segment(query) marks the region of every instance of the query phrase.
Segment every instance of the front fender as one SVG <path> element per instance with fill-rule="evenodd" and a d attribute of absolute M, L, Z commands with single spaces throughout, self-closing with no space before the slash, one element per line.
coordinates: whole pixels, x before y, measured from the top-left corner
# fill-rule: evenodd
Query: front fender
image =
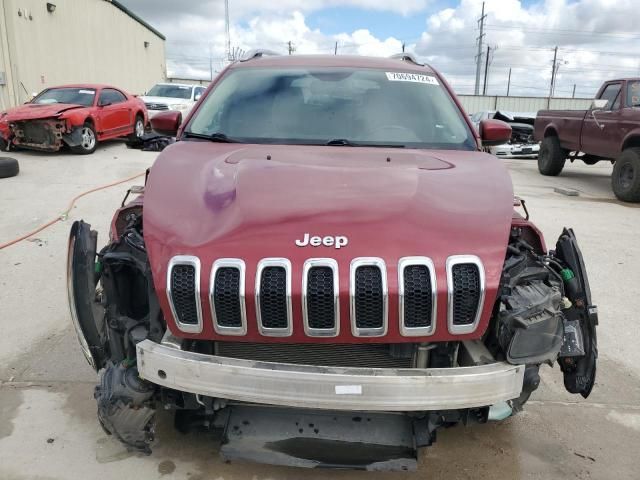
<path fill-rule="evenodd" d="M 640 146 L 640 127 L 633 129 L 625 136 L 621 145 L 620 152 L 624 151 L 627 147 L 632 146 Z"/>

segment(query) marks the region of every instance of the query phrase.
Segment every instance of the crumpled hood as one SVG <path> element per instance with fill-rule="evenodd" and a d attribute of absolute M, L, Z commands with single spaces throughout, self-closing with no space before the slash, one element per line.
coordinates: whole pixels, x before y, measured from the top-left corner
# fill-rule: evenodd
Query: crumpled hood
<path fill-rule="evenodd" d="M 30 120 L 35 119 L 55 117 L 67 111 L 88 108 L 81 105 L 57 103 L 52 104 L 27 104 L 7 110 L 7 115 L 2 119 L 10 122 L 13 121 Z"/>
<path fill-rule="evenodd" d="M 208 292 L 209 273 L 214 260 L 220 258 L 242 258 L 247 264 L 246 298 L 251 299 L 257 262 L 265 257 L 285 257 L 292 262 L 293 294 L 299 296 L 303 261 L 309 258 L 328 257 L 338 260 L 341 292 L 348 292 L 349 264 L 354 257 L 382 257 L 387 264 L 389 292 L 397 291 L 397 262 L 404 256 L 428 256 L 435 262 L 438 290 L 446 302 L 445 261 L 448 256 L 468 254 L 480 257 L 485 266 L 487 291 L 483 321 L 487 323 L 501 273 L 513 210 L 513 194 L 508 173 L 497 158 L 480 152 L 362 148 L 220 144 L 205 142 L 182 141 L 164 150 L 151 170 L 144 199 L 144 233 L 158 292 L 165 292 L 167 263 L 173 255 L 197 255 L 202 263 L 202 292 Z M 306 233 L 315 236 L 347 236 L 348 244 L 340 249 L 330 246 L 296 246 Z M 341 316 L 349 315 L 347 303 Z M 446 337 L 446 326 L 438 332 Z"/>

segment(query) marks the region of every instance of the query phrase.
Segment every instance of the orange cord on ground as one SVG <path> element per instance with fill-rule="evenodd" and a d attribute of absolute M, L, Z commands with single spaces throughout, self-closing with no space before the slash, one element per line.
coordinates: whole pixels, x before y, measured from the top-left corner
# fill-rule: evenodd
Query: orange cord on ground
<path fill-rule="evenodd" d="M 59 216 L 40 226 L 36 229 L 17 238 L 4 243 L 0 244 L 0 250 L 20 242 L 44 230 L 54 224 L 60 221 L 66 220 L 70 212 L 78 199 L 91 193 L 128 182 L 143 175 L 145 175 L 146 171 L 142 172 L 118 181 L 105 185 L 100 186 L 86 191 L 74 197 L 69 204 L 67 209 Z"/>

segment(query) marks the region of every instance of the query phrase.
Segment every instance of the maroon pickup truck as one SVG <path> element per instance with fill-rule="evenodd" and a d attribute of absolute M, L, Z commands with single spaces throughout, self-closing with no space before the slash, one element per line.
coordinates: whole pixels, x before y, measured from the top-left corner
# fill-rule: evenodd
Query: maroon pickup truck
<path fill-rule="evenodd" d="M 640 202 L 640 108 L 640 78 L 609 80 L 601 87 L 590 109 L 569 111 L 553 110 L 540 110 L 535 120 L 534 133 L 535 140 L 542 141 L 538 162 L 539 171 L 544 175 L 555 176 L 561 172 L 568 157 L 572 161 L 579 158 L 590 166 L 601 160 L 611 161 L 614 165 L 612 176 L 612 188 L 617 198 L 629 202 Z"/>

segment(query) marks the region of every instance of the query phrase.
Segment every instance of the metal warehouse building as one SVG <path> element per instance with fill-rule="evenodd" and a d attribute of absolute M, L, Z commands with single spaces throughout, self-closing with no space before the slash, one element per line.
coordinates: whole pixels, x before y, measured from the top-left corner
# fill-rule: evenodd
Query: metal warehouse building
<path fill-rule="evenodd" d="M 166 78 L 164 36 L 117 1 L 111 0 L 0 0 L 0 111 L 29 100 L 34 92 L 38 92 L 47 87 L 68 83 L 106 83 L 121 87 L 133 94 L 142 94 L 154 84 Z"/>

